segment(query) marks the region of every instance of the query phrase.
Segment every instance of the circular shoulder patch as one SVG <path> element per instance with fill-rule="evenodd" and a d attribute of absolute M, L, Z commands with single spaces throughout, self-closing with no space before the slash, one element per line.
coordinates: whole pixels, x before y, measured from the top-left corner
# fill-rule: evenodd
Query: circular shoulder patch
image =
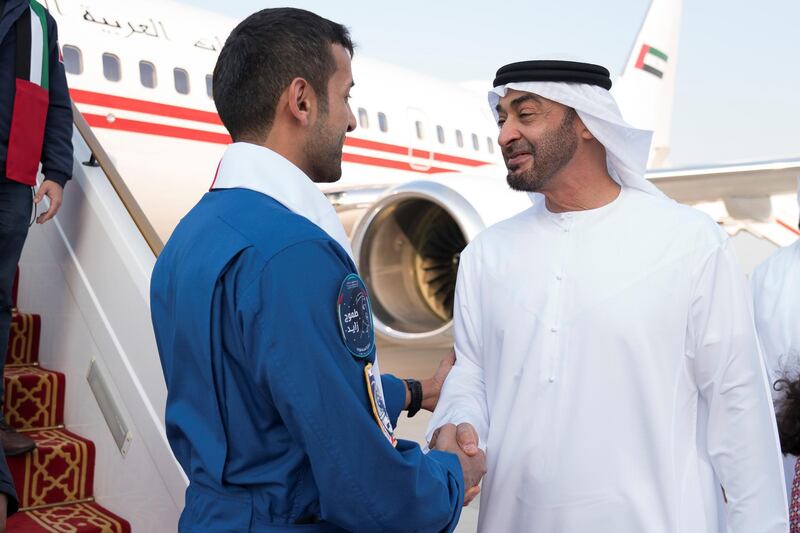
<path fill-rule="evenodd" d="M 354 357 L 365 358 L 372 352 L 374 345 L 374 333 L 370 303 L 368 294 L 365 284 L 357 274 L 349 274 L 342 282 L 337 301 L 337 311 L 341 334 L 347 348 Z"/>

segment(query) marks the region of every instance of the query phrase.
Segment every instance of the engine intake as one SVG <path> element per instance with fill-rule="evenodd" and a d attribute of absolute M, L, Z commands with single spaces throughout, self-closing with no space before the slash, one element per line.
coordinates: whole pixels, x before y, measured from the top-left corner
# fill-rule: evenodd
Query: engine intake
<path fill-rule="evenodd" d="M 356 226 L 353 236 L 353 247 L 361 275 L 370 291 L 376 331 L 384 337 L 399 342 L 452 343 L 451 333 L 456 277 L 461 250 L 484 226 L 482 219 L 469 202 L 452 189 L 437 182 L 408 182 L 392 190 L 369 208 Z"/>

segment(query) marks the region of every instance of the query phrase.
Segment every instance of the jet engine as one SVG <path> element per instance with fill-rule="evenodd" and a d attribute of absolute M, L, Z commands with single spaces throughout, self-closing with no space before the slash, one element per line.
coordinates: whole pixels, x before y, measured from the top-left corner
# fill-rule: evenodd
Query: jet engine
<path fill-rule="evenodd" d="M 394 342 L 437 345 L 452 344 L 452 324 L 456 277 L 461 251 L 488 224 L 512 215 L 530 205 L 526 196 L 509 191 L 505 183 L 483 179 L 477 180 L 462 176 L 458 182 L 447 180 L 409 182 L 393 188 L 371 205 L 356 224 L 352 234 L 353 251 L 362 277 L 370 292 L 375 328 L 379 335 Z"/>

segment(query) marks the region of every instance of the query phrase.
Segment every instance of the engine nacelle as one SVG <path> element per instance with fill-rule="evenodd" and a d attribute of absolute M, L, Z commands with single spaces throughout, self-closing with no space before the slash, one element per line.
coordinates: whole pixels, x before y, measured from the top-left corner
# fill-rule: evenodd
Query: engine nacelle
<path fill-rule="evenodd" d="M 462 176 L 457 177 L 405 183 L 392 189 L 370 206 L 355 226 L 352 237 L 353 250 L 361 275 L 370 291 L 375 328 L 379 335 L 396 343 L 439 345 L 452 344 L 452 323 L 456 276 L 461 251 L 486 226 L 516 213 L 531 205 L 527 195 L 510 191 L 502 180 Z"/>

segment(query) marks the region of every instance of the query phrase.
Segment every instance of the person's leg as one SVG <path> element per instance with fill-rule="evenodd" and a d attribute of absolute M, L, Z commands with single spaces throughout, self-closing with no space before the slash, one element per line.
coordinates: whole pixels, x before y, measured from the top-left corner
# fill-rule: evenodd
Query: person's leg
<path fill-rule="evenodd" d="M 32 208 L 32 193 L 30 187 L 7 179 L 0 175 L 0 378 L 5 367 L 5 357 L 8 346 L 12 304 L 12 287 L 16 269 L 28 231 Z M 5 422 L 4 417 L 0 411 L 0 436 L 6 455 L 14 455 L 27 452 L 35 448 L 35 444 L 29 437 L 15 432 Z M 0 409 L 4 399 L 4 382 L 0 379 Z"/>

